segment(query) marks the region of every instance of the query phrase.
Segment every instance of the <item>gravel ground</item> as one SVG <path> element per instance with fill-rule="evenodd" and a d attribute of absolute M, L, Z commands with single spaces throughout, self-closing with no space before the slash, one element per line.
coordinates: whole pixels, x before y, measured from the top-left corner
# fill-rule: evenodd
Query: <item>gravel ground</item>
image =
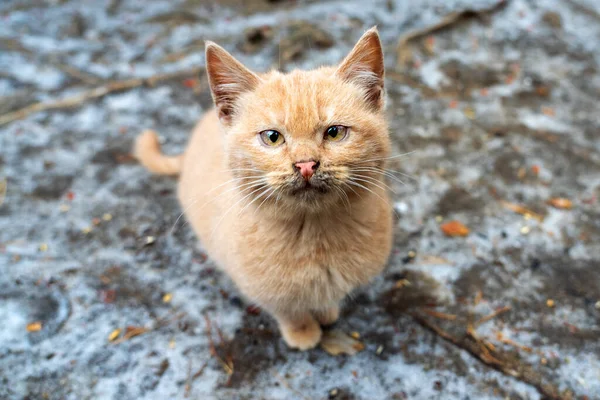
<path fill-rule="evenodd" d="M 68 98 L 111 82 L 200 68 L 204 65 L 203 40 L 219 42 L 255 70 L 306 68 L 339 61 L 365 29 L 377 23 L 387 52 L 389 115 L 396 154 L 412 152 L 391 165 L 401 183 L 391 179 L 398 219 L 394 252 L 385 274 L 347 300 L 337 330 L 357 336 L 365 348 L 356 354 L 334 356 L 320 348 L 304 353 L 288 350 L 269 316 L 240 299 L 230 280 L 215 268 L 186 224 L 175 222 L 180 213 L 173 179 L 152 177 L 128 155 L 133 138 L 145 127 L 161 132 L 166 152 L 181 152 L 193 125 L 211 103 L 204 74 L 170 76 L 151 85 L 146 81 L 60 109 L 33 113 L 0 125 L 0 182 L 6 182 L 6 195 L 0 207 L 0 399 L 530 399 L 600 399 L 600 70 L 600 3 L 594 0 L 511 0 L 496 8 L 493 1 L 442 0 L 240 1 L 165 0 L 161 1 L 102 0 L 2 1 L 0 9 L 0 116 L 33 103 Z M 410 40 L 399 53 L 395 46 L 401 36 L 439 22 L 446 15 L 472 7 L 488 13 L 463 13 L 452 25 Z M 456 219 L 471 230 L 466 237 L 447 237 L 440 227 Z M 559 197 L 570 200 L 569 204 L 548 202 Z M 119 338 L 108 339 L 119 328 Z M 495 318 L 480 319 L 497 311 Z"/>

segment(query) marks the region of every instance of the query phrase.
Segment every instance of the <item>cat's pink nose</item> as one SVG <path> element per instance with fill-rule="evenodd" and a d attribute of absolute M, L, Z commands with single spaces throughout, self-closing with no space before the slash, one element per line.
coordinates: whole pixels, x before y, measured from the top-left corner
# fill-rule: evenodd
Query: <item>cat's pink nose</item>
<path fill-rule="evenodd" d="M 318 167 L 318 163 L 314 161 L 301 161 L 303 162 L 298 162 L 294 164 L 297 169 L 303 177 L 304 179 L 308 181 L 314 174 L 314 173 Z"/>

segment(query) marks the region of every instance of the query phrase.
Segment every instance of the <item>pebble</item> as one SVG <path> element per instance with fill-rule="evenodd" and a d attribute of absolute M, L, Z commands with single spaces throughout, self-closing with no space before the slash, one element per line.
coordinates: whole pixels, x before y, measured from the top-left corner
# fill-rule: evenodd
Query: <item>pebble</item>
<path fill-rule="evenodd" d="M 523 226 L 520 230 L 521 234 L 526 235 L 530 233 L 531 229 L 529 226 Z"/>

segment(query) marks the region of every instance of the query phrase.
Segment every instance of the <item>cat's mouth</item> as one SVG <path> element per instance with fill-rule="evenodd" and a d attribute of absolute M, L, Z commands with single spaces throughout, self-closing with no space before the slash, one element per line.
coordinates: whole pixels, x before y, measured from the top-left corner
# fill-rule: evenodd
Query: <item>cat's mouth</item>
<path fill-rule="evenodd" d="M 296 196 L 308 196 L 315 195 L 324 194 L 328 192 L 328 187 L 323 181 L 319 180 L 314 180 L 312 179 L 308 181 L 303 180 L 296 183 L 290 192 L 291 195 Z"/>

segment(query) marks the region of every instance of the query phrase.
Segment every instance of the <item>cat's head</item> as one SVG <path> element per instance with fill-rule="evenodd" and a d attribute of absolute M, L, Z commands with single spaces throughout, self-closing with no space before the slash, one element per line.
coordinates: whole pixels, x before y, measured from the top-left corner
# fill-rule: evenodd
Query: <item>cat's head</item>
<path fill-rule="evenodd" d="M 206 60 L 209 83 L 222 127 L 228 164 L 243 195 L 257 204 L 276 202 L 296 208 L 318 209 L 328 205 L 343 204 L 354 197 L 381 187 L 382 167 L 390 147 L 388 131 L 384 116 L 384 69 L 382 48 L 377 31 L 374 27 L 364 34 L 347 57 L 336 67 L 324 67 L 309 71 L 295 71 L 285 74 L 275 71 L 259 75 L 251 72 L 222 48 L 211 42 L 207 43 Z"/>

